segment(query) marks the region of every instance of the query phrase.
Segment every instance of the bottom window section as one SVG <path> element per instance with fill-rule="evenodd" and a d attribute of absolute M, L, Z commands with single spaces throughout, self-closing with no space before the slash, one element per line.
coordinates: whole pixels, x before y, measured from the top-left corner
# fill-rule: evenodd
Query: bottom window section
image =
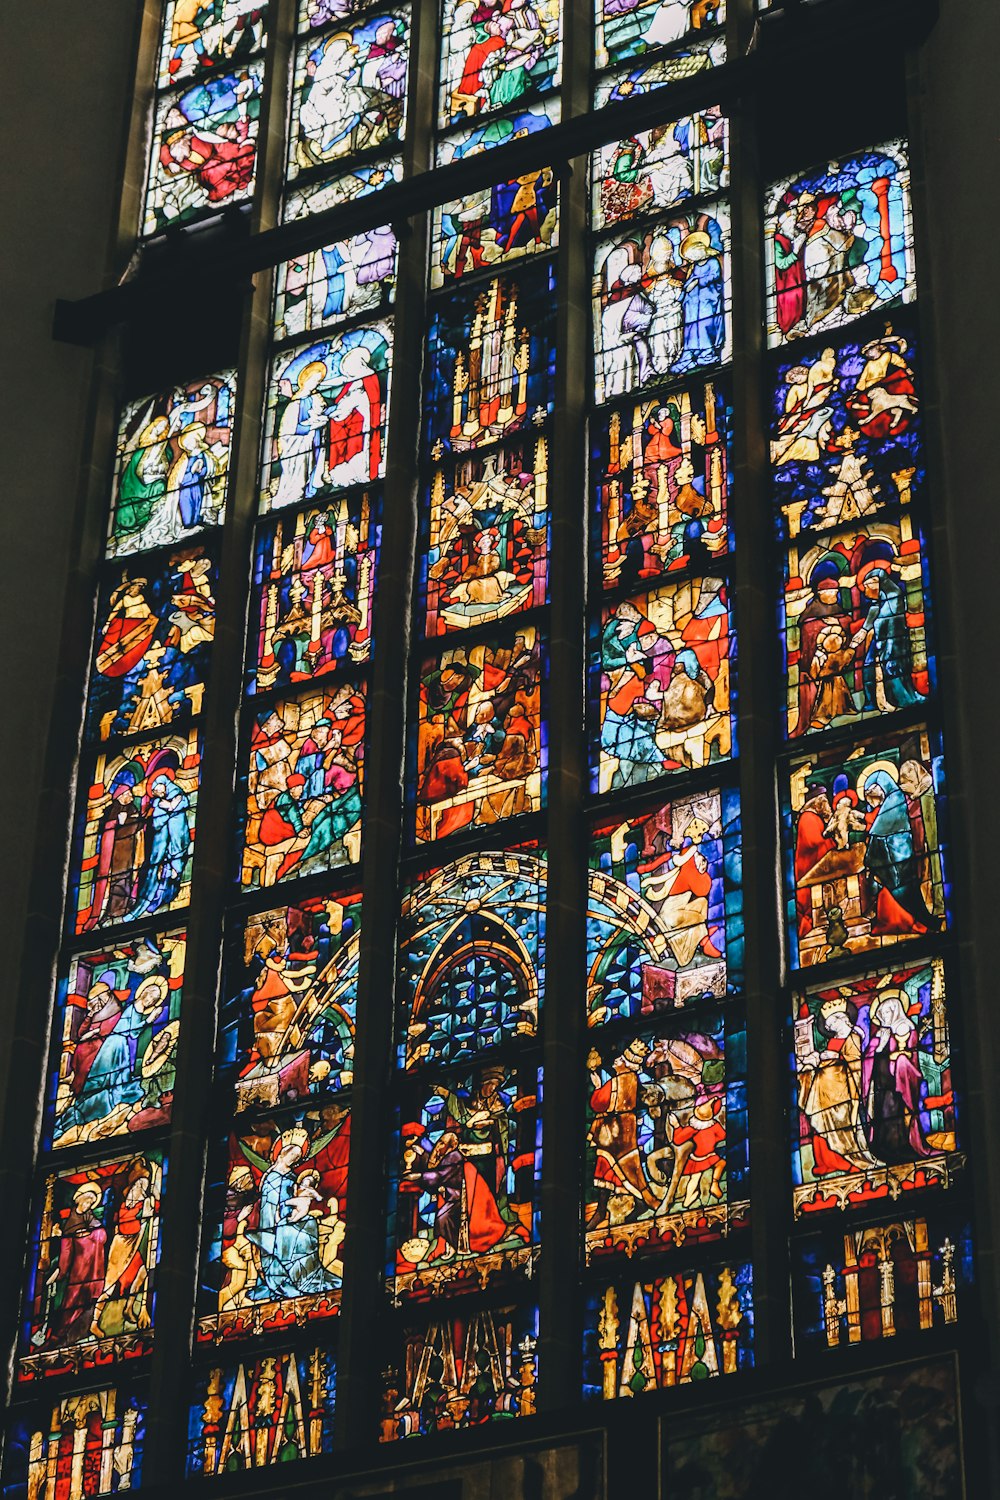
<path fill-rule="evenodd" d="M 195 1400 L 190 1409 L 187 1472 L 189 1476 L 229 1474 L 315 1456 L 331 1451 L 336 1383 L 336 1362 L 331 1350 L 316 1347 L 308 1352 L 279 1352 L 211 1369 L 199 1379 Z"/>
<path fill-rule="evenodd" d="M 602 1037 L 588 1053 L 589 1084 L 585 1220 L 586 1261 L 654 1253 L 675 1246 L 717 1239 L 748 1222 L 745 1032 L 742 1021 L 715 1008 L 635 1033 Z"/>
<path fill-rule="evenodd" d="M 973 1280 L 971 1235 L 959 1216 L 938 1214 L 901 1218 L 887 1223 L 851 1227 L 802 1239 L 793 1260 L 793 1295 L 796 1341 L 801 1347 L 824 1346 L 833 1348 L 955 1325 Z"/>
<path fill-rule="evenodd" d="M 419 1327 L 404 1327 L 385 1372 L 380 1437 L 382 1442 L 431 1433 L 467 1429 L 492 1421 L 530 1415 L 536 1411 L 538 1322 L 536 1309 L 506 1307 L 498 1309 L 477 1308 L 440 1317 Z"/>
<path fill-rule="evenodd" d="M 199 1321 L 198 1341 L 242 1337 L 300 1326 L 305 1322 L 334 1316 L 339 1308 L 343 1274 L 343 1249 L 351 1115 L 345 1104 L 332 1102 L 243 1124 L 229 1137 L 214 1190 L 217 1216 L 204 1267 L 206 1314 Z"/>
<path fill-rule="evenodd" d="M 587 1399 L 615 1400 L 750 1369 L 753 1363 L 753 1317 L 751 1265 L 731 1263 L 720 1268 L 664 1274 L 648 1281 L 622 1280 L 593 1291 L 586 1306 L 584 1329 L 584 1394 Z"/>
<path fill-rule="evenodd" d="M 12 1419 L 5 1444 L 2 1487 L 5 1500 L 82 1500 L 140 1487 L 146 1404 L 131 1390 L 111 1387 L 54 1399 Z"/>
<path fill-rule="evenodd" d="M 389 1286 L 395 1300 L 424 1300 L 446 1288 L 460 1292 L 530 1275 L 537 1249 L 537 1186 L 540 1170 L 540 1076 L 535 1068 L 498 1063 L 455 1078 L 407 1082 L 401 1117 L 394 1222 L 394 1253 Z"/>

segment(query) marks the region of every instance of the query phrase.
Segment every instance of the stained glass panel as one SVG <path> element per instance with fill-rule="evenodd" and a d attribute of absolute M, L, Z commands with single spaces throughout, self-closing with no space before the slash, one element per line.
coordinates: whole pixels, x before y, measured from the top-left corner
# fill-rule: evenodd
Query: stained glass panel
<path fill-rule="evenodd" d="M 439 125 L 444 127 L 520 104 L 522 108 L 532 96 L 558 87 L 560 62 L 560 0 L 514 0 L 506 5 L 500 0 L 482 0 L 477 5 L 467 0 L 443 0 Z"/>
<path fill-rule="evenodd" d="M 289 176 L 301 170 L 332 162 L 401 139 L 404 130 L 409 46 L 409 10 L 405 7 L 382 11 L 354 24 L 344 24 L 318 39 L 312 38 L 298 48 L 291 111 Z"/>
<path fill-rule="evenodd" d="M 255 560 L 252 616 L 256 624 L 248 691 L 256 692 L 307 681 L 327 674 L 340 667 L 364 664 L 371 656 L 373 610 L 381 533 L 379 494 L 366 492 L 330 500 L 326 505 L 279 518 L 258 530 Z"/>
<path fill-rule="evenodd" d="M 596 51 L 598 68 L 663 48 L 689 44 L 724 25 L 726 14 L 725 0 L 595 0 L 597 42 Z"/>
<path fill-rule="evenodd" d="M 642 388 L 658 380 L 716 366 L 729 358 L 731 335 L 731 283 L 728 210 L 721 204 L 710 209 L 677 210 L 649 227 L 622 232 L 597 246 L 593 284 L 596 398 L 600 403 Z"/>
<path fill-rule="evenodd" d="M 215 600 L 218 572 L 213 549 L 198 545 L 124 566 L 119 578 L 105 584 L 98 599 L 98 618 L 85 728 L 86 737 L 105 740 L 113 736 L 163 729 L 176 719 L 200 712 L 215 630 Z"/>
<path fill-rule="evenodd" d="M 107 552 L 112 557 L 178 543 L 204 527 L 221 523 L 224 513 L 236 377 L 229 373 L 175 387 L 128 405 L 123 412 L 119 428 L 113 511 Z"/>
<path fill-rule="evenodd" d="M 512 850 L 478 852 L 425 874 L 407 888 L 403 901 L 400 940 L 402 1007 L 399 1065 L 410 1071 L 423 1066 L 464 1062 L 511 1039 L 535 1037 L 544 996 L 546 868 L 543 853 L 531 844 Z"/>
<path fill-rule="evenodd" d="M 942 826 L 943 762 L 936 739 L 919 727 L 892 738 L 869 739 L 844 749 L 821 748 L 792 762 L 783 811 L 788 931 L 793 963 L 802 967 L 851 954 L 862 954 L 944 930 L 949 885 L 946 877 Z"/>
<path fill-rule="evenodd" d="M 125 1133 L 133 1134 L 169 1122 L 172 1105 L 187 936 L 179 929 L 82 952 L 71 959 L 57 996 L 52 1073 L 49 1084 L 46 1136 L 53 1147 L 66 1147 Z"/>
<path fill-rule="evenodd" d="M 792 1275 L 796 1343 L 803 1349 L 833 1348 L 950 1327 L 968 1314 L 969 1291 L 974 1276 L 969 1228 L 953 1215 L 937 1213 L 868 1226 L 829 1231 L 799 1240 Z"/>
<path fill-rule="evenodd" d="M 286 223 L 351 202 L 402 178 L 402 163 L 399 157 L 345 165 L 334 180 L 296 186 L 286 194 L 283 218 Z"/>
<path fill-rule="evenodd" d="M 674 123 L 666 122 L 622 140 L 610 142 L 594 153 L 591 170 L 592 190 L 591 226 L 598 231 L 641 215 L 666 211 L 687 198 L 712 196 L 729 184 L 728 121 L 717 105 L 699 113 Z M 617 83 L 621 94 L 624 82 Z"/>
<path fill-rule="evenodd" d="M 748 1264 L 736 1263 L 722 1268 L 666 1274 L 646 1282 L 630 1280 L 606 1286 L 590 1295 L 585 1312 L 584 1339 L 584 1398 L 615 1400 L 740 1372 L 753 1366 L 752 1267 Z"/>
<path fill-rule="evenodd" d="M 747 1223 L 748 1213 L 745 1033 L 742 1024 L 718 1009 L 687 1020 L 665 1020 L 636 1034 L 595 1037 L 587 1059 L 589 1074 L 584 1224 L 587 1263 L 607 1258 L 644 1256 L 676 1246 L 714 1240 Z"/>
<path fill-rule="evenodd" d="M 605 588 L 636 588 L 675 569 L 708 564 L 731 549 L 728 519 L 731 469 L 732 400 L 727 380 L 718 378 L 621 404 L 591 422 L 595 539 Z"/>
<path fill-rule="evenodd" d="M 743 899 L 739 795 L 728 789 L 681 797 L 641 813 L 622 814 L 595 827 L 591 843 L 587 923 L 587 1025 L 594 1027 L 611 1020 L 640 1017 L 677 1008 L 704 998 L 720 998 L 739 991 L 743 981 Z"/>
<path fill-rule="evenodd" d="M 142 232 L 149 235 L 243 202 L 253 193 L 264 61 L 258 59 L 232 72 L 212 73 L 178 93 L 171 93 L 157 100 Z"/>
<path fill-rule="evenodd" d="M 692 32 L 688 40 L 674 48 L 666 55 L 660 55 L 625 72 L 617 70 L 596 79 L 594 91 L 594 107 L 601 110 L 607 105 L 647 94 L 665 85 L 681 82 L 726 62 L 726 44 L 723 30 L 710 30 L 700 35 Z"/>
<path fill-rule="evenodd" d="M 71 904 L 74 911 L 74 929 L 77 934 L 186 906 L 189 898 L 201 753 L 200 738 L 193 728 L 184 735 L 166 736 L 114 752 L 100 751 L 89 770 L 71 867 Z"/>
<path fill-rule="evenodd" d="M 827 168 L 778 182 L 769 193 L 765 236 L 769 342 L 773 345 L 838 328 L 871 311 L 892 308 L 912 300 L 916 293 L 908 160 L 902 143 L 894 143 L 828 164 Z"/>
<path fill-rule="evenodd" d="M 868 516 L 886 507 L 905 504 L 922 491 L 925 475 L 916 363 L 916 343 L 909 320 L 899 318 L 876 333 L 856 339 L 835 338 L 823 349 L 805 353 L 796 363 L 784 359 L 777 367 L 771 414 L 771 458 L 779 534 L 795 538 L 803 528 L 825 527 Z"/>
<path fill-rule="evenodd" d="M 18 1372 L 20 1381 L 31 1381 L 52 1371 L 77 1373 L 148 1353 L 152 1339 L 155 1273 L 159 1255 L 160 1205 L 165 1168 L 162 1153 L 151 1150 L 52 1173 L 43 1180 L 43 1198 L 36 1232 L 29 1249 L 29 1282 L 23 1310 L 23 1330 Z"/>
<path fill-rule="evenodd" d="M 82 1394 L 61 1396 L 15 1418 L 7 1436 L 4 1452 L 3 1491 L 6 1500 L 78 1500 L 141 1488 L 146 1402 L 130 1388 L 107 1387 Z"/>
<path fill-rule="evenodd" d="M 944 969 L 941 959 L 867 974 L 862 979 L 798 993 L 793 1021 L 793 1062 L 795 1078 L 797 1127 L 792 1149 L 795 1215 L 849 1207 L 896 1196 L 905 1191 L 947 1186 L 965 1159 L 956 1153 L 956 1116 Z"/>
<path fill-rule="evenodd" d="M 479 1308 L 454 1316 L 439 1316 L 422 1327 L 403 1329 L 384 1377 L 380 1441 L 385 1442 L 421 1435 L 480 1427 L 488 1422 L 530 1415 L 536 1411 L 538 1370 L 537 1354 L 538 1322 L 535 1308 Z"/>
<path fill-rule="evenodd" d="M 232 1474 L 331 1452 L 337 1366 L 331 1352 L 321 1347 L 297 1353 L 281 1352 L 214 1368 L 199 1379 L 196 1398 L 189 1411 L 187 1470 L 189 1476 Z"/>
<path fill-rule="evenodd" d="M 307 1322 L 334 1316 L 339 1307 L 343 1274 L 343 1248 L 350 1135 L 350 1111 L 340 1103 L 328 1103 L 311 1109 L 243 1124 L 229 1136 L 222 1164 L 222 1180 L 213 1186 L 216 1219 L 206 1251 L 203 1272 L 205 1315 L 198 1320 L 198 1342 L 210 1342 L 300 1327 Z"/>
<path fill-rule="evenodd" d="M 265 888 L 287 879 L 355 864 L 360 860 L 366 684 L 345 682 L 334 688 L 317 690 L 259 711 L 252 722 L 246 775 L 241 779 L 246 808 L 240 878 L 244 889 Z"/>
<path fill-rule="evenodd" d="M 234 935 L 227 967 L 226 998 L 222 1009 L 220 1050 L 223 1067 L 235 1075 L 235 1111 L 296 1103 L 313 1095 L 349 1088 L 353 1075 L 361 901 L 359 892 L 339 892 L 328 897 L 314 896 L 249 916 Z"/>
<path fill-rule="evenodd" d="M 434 209 L 431 260 L 431 286 L 438 287 L 464 274 L 556 248 L 558 241 L 558 186 L 554 170 L 542 166 L 515 179 L 478 190 Z M 551 123 L 552 110 L 537 105 L 521 115 L 499 119 L 447 138 L 438 148 L 439 166 L 477 155 L 493 146 L 524 137 Z"/>
<path fill-rule="evenodd" d="M 380 313 L 388 310 L 394 295 L 398 244 L 390 227 L 378 227 L 279 264 L 276 271 L 275 338 L 281 339 L 318 331 L 324 325 L 366 313 Z"/>
<path fill-rule="evenodd" d="M 371 482 L 384 474 L 384 447 L 390 379 L 392 332 L 387 322 L 353 328 L 276 359 L 272 366 L 267 406 L 261 489 L 261 510 L 279 509 L 353 485 Z"/>
<path fill-rule="evenodd" d="M 257 0 L 203 0 L 168 0 L 165 10 L 158 82 L 161 89 L 196 76 L 206 77 L 211 70 L 246 61 L 261 47 L 263 40 L 263 20 L 268 7 Z"/>
<path fill-rule="evenodd" d="M 786 556 L 780 627 L 786 673 L 785 729 L 791 737 L 917 706 L 926 700 L 933 686 L 934 662 L 928 655 L 927 630 L 929 612 L 925 558 L 921 537 L 914 535 L 910 516 L 905 513 L 899 523 L 872 522 L 829 534 L 813 546 L 791 544 Z"/>
<path fill-rule="evenodd" d="M 462 452 L 478 448 L 540 423 L 551 410 L 554 396 L 555 268 L 549 265 L 465 287 L 437 302 L 430 318 L 424 386 L 427 439 L 435 459 L 446 451 Z"/>
<path fill-rule="evenodd" d="M 435 465 L 431 472 L 420 566 L 420 595 L 424 607 L 424 634 L 431 636 L 494 622 L 519 611 L 544 604 L 547 600 L 549 436 L 540 432 L 482 454 L 477 451 Z"/>
<path fill-rule="evenodd" d="M 599 794 L 644 784 L 675 771 L 698 769 L 731 756 L 733 736 L 731 658 L 735 657 L 726 584 L 721 578 L 709 577 L 668 585 L 604 609 L 598 623 L 601 635 L 593 641 L 591 668 L 591 710 L 594 739 L 591 786 Z"/>
<path fill-rule="evenodd" d="M 455 646 L 438 657 L 426 660 L 421 668 L 412 776 L 414 787 L 416 841 L 435 841 L 466 828 L 487 828 L 514 816 L 539 810 L 543 803 L 547 753 L 547 727 L 542 715 L 543 664 L 538 630 L 530 626 L 502 640 Z"/>

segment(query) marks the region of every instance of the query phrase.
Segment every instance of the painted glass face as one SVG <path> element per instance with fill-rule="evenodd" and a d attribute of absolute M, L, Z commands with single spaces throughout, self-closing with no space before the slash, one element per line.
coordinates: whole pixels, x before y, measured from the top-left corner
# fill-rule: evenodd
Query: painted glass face
<path fill-rule="evenodd" d="M 255 624 L 248 690 L 256 692 L 303 683 L 349 666 L 360 666 L 371 658 L 373 615 L 381 534 L 379 492 L 366 490 L 347 496 L 331 497 L 324 505 L 283 516 L 258 530 L 254 572 L 253 615 Z"/>
<path fill-rule="evenodd" d="M 78 934 L 181 908 L 189 902 L 201 754 L 200 737 L 194 729 L 149 740 L 115 751 L 101 751 L 89 762 L 71 865 L 71 903 L 74 931 Z"/>
<path fill-rule="evenodd" d="M 783 835 L 787 898 L 787 927 L 794 963 L 803 968 L 826 959 L 860 955 L 941 932 L 946 928 L 949 885 L 946 870 L 943 819 L 943 762 L 936 739 L 920 727 L 893 737 L 864 740 L 847 749 L 821 748 L 792 762 L 783 808 Z"/>
<path fill-rule="evenodd" d="M 547 728 L 542 712 L 543 655 L 538 630 L 528 625 L 515 634 L 469 646 L 458 645 L 425 662 L 421 670 L 411 780 L 417 842 L 432 842 L 469 828 L 483 828 L 542 808 L 547 760 Z"/>
<path fill-rule="evenodd" d="M 853 1207 L 905 1192 L 947 1187 L 965 1159 L 956 1152 L 956 1111 L 944 970 L 940 958 L 867 974 L 858 980 L 798 992 L 792 1022 L 793 1062 L 797 1124 L 792 1151 L 795 1213 L 815 1214 Z"/>
<path fill-rule="evenodd" d="M 107 548 L 110 558 L 165 545 L 185 543 L 203 528 L 220 524 L 224 516 L 236 377 L 231 373 L 182 385 L 129 404 L 121 418 L 110 533 Z"/>
<path fill-rule="evenodd" d="M 23 1307 L 22 1342 L 18 1364 L 18 1380 L 31 1382 L 53 1369 L 82 1371 L 97 1368 L 116 1357 L 136 1357 L 148 1353 L 152 1337 L 155 1275 L 159 1254 L 160 1211 L 165 1162 L 161 1151 L 123 1154 L 85 1166 L 57 1171 L 42 1179 L 43 1199 L 29 1261 L 29 1283 Z"/>
<path fill-rule="evenodd" d="M 478 1308 L 457 1315 L 439 1315 L 418 1326 L 406 1326 L 394 1343 L 384 1375 L 380 1441 L 385 1442 L 452 1430 L 463 1430 L 534 1413 L 537 1408 L 538 1359 L 538 1317 L 536 1307 Z"/>
<path fill-rule="evenodd" d="M 733 749 L 734 647 L 725 580 L 716 576 L 665 586 L 604 609 L 593 644 L 591 667 L 591 697 L 594 740 L 591 778 L 593 791 L 603 793 L 652 782 L 675 771 L 697 769 L 730 757 Z"/>
<path fill-rule="evenodd" d="M 172 1109 L 187 938 L 184 930 L 172 930 L 131 940 L 117 940 L 74 956 L 59 987 L 55 1023 L 55 1056 L 49 1083 L 48 1131 L 53 1147 L 68 1147 L 123 1134 L 131 1135 L 169 1123 Z"/>
<path fill-rule="evenodd" d="M 390 379 L 392 332 L 388 323 L 376 323 L 339 333 L 274 359 L 268 396 L 261 484 L 261 510 L 280 509 L 378 479 L 384 472 L 384 447 Z"/>
<path fill-rule="evenodd" d="M 157 102 L 153 127 L 154 137 L 146 192 L 143 231 L 146 236 L 157 234 L 172 226 L 208 216 L 245 201 L 253 194 L 264 61 L 258 59 L 230 72 L 209 73 L 186 87 L 162 96 Z"/>
<path fill-rule="evenodd" d="M 770 443 L 776 526 L 780 535 L 795 540 L 801 532 L 866 520 L 884 510 L 922 497 L 925 481 L 916 340 L 911 320 L 904 315 L 885 322 L 877 333 L 857 337 L 836 333 L 820 350 L 813 347 L 796 361 L 785 357 L 777 364 L 771 404 Z"/>
<path fill-rule="evenodd" d="M 739 1372 L 753 1366 L 752 1266 L 737 1262 L 723 1267 L 661 1275 L 648 1281 L 625 1280 L 601 1287 L 588 1298 L 584 1326 L 584 1398 L 614 1400 Z"/>
<path fill-rule="evenodd" d="M 524 108 L 534 96 L 558 87 L 560 62 L 560 0 L 516 0 L 505 5 L 501 0 L 443 0 L 439 127 L 461 124 L 471 117 Z"/>
<path fill-rule="evenodd" d="M 709 210 L 678 210 L 652 225 L 623 232 L 599 244 L 595 256 L 593 291 L 596 401 L 604 402 L 671 377 L 717 366 L 729 359 L 731 342 L 731 283 L 728 210 L 721 204 Z"/>
<path fill-rule="evenodd" d="M 908 160 L 902 143 L 896 143 L 830 164 L 823 170 L 777 183 L 769 193 L 765 236 L 769 340 L 773 346 L 836 329 L 870 312 L 897 307 L 913 300 L 916 292 Z"/>
<path fill-rule="evenodd" d="M 591 420 L 594 546 L 606 589 L 636 589 L 677 569 L 709 565 L 729 552 L 732 540 L 728 520 L 732 465 L 731 438 L 733 411 L 728 381 L 721 376 L 657 394 L 625 400 Z"/>
<path fill-rule="evenodd" d="M 336 1362 L 331 1349 L 315 1348 L 293 1352 L 284 1352 L 217 1366 L 197 1383 L 197 1401 L 190 1407 L 187 1470 L 189 1477 L 244 1472 L 326 1453 L 332 1450 L 333 1418 L 336 1387 Z"/>
<path fill-rule="evenodd" d="M 478 852 L 427 873 L 408 888 L 403 901 L 400 937 L 400 974 L 404 995 L 400 1028 L 399 1063 L 407 1070 L 464 1062 L 515 1039 L 535 1038 L 544 997 L 546 869 L 543 852 L 531 844 L 514 850 Z"/>
<path fill-rule="evenodd" d="M 350 1129 L 350 1109 L 336 1102 L 240 1124 L 230 1135 L 220 1160 L 221 1177 L 211 1189 L 217 1215 L 203 1264 L 204 1314 L 198 1325 L 198 1342 L 240 1338 L 259 1331 L 277 1331 L 335 1315 L 339 1307 L 343 1275 L 343 1250 Z"/>
<path fill-rule="evenodd" d="M 247 768 L 241 781 L 246 811 L 243 829 L 240 878 L 244 889 L 261 889 L 292 878 L 355 864 L 360 860 L 366 694 L 365 683 L 341 682 L 335 687 L 315 690 L 260 711 L 254 718 L 247 750 Z"/>
<path fill-rule="evenodd" d="M 586 1261 L 650 1255 L 680 1244 L 692 1244 L 725 1236 L 748 1220 L 745 1061 L 745 1033 L 741 1022 L 713 1008 L 689 1020 L 673 1019 L 630 1035 L 596 1036 L 587 1059 L 589 1077 L 584 1222 Z"/>
<path fill-rule="evenodd" d="M 221 1021 L 221 1064 L 233 1078 L 236 1111 L 269 1108 L 349 1088 L 353 1075 L 361 901 L 359 893 L 347 891 L 328 896 L 311 896 L 249 916 L 233 935 L 227 967 L 227 986 Z"/>
<path fill-rule="evenodd" d="M 360 152 L 389 147 L 402 137 L 404 129 L 409 46 L 409 10 L 400 6 L 308 39 L 299 49 L 296 62 L 291 114 L 289 176 L 303 169 L 336 162 Z"/>

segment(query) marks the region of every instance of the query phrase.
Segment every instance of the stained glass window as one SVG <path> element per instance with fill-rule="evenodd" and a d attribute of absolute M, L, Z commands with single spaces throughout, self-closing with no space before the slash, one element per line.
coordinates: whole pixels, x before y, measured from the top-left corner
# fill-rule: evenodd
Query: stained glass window
<path fill-rule="evenodd" d="M 302 42 L 297 56 L 292 108 L 290 173 L 336 161 L 399 139 L 404 125 L 409 39 L 409 12 L 402 8 L 388 10 L 356 22 L 338 20 L 337 28 Z"/>
<path fill-rule="evenodd" d="M 64 1494 L 105 1496 L 141 1487 L 146 1405 L 144 1397 L 128 1386 L 103 1388 L 80 1395 L 69 1395 L 38 1404 L 30 1413 L 25 1413 L 10 1431 L 5 1447 L 3 1477 L 4 1494 L 14 1500 L 55 1500 Z"/>
<path fill-rule="evenodd" d="M 190 1411 L 187 1471 L 190 1476 L 237 1473 L 314 1456 L 331 1450 L 336 1377 L 335 1361 L 327 1349 L 315 1348 L 303 1353 L 285 1352 L 211 1369 L 200 1382 L 197 1402 Z"/>
<path fill-rule="evenodd" d="M 536 95 L 548 93 L 559 85 L 560 0 L 516 0 L 509 5 L 487 3 L 474 6 L 466 0 L 444 0 L 442 19 L 442 49 L 439 112 L 439 124 L 443 127 L 460 123 L 471 117 L 498 113 L 514 106 L 522 108 Z"/>
<path fill-rule="evenodd" d="M 470 1317 L 442 1315 L 425 1324 L 404 1328 L 383 1378 L 383 1404 L 380 1430 L 382 1442 L 446 1431 L 474 1428 L 489 1422 L 531 1415 L 537 1410 L 537 1314 L 532 1310 L 479 1308 Z"/>
<path fill-rule="evenodd" d="M 597 0 L 596 9 L 598 66 L 622 62 L 632 57 L 654 53 L 661 49 L 687 49 L 695 42 L 722 28 L 726 13 L 725 0 L 630 0 Z"/>

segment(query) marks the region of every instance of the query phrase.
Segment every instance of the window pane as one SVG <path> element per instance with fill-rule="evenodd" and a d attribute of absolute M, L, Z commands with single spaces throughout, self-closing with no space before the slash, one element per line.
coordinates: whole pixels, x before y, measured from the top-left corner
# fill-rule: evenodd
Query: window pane
<path fill-rule="evenodd" d="M 166 6 L 158 83 L 162 88 L 196 76 L 205 77 L 210 70 L 248 60 L 263 44 L 263 19 L 268 7 L 255 0 L 218 0 L 212 6 L 205 6 L 198 0 L 169 0 Z"/>
<path fill-rule="evenodd" d="M 469 0 L 443 0 L 439 126 L 461 123 L 470 117 L 502 110 L 519 103 L 523 108 L 533 95 L 558 87 L 560 63 L 560 0 L 515 0 L 508 8 L 496 3 L 472 4 Z"/>
<path fill-rule="evenodd" d="M 381 227 L 307 253 L 297 259 L 279 264 L 276 274 L 275 339 L 281 339 L 317 331 L 325 324 L 362 314 L 388 311 L 394 297 L 397 254 L 396 238 L 391 229 Z"/>
<path fill-rule="evenodd" d="M 595 152 L 592 161 L 592 227 L 597 231 L 641 215 L 668 210 L 686 198 L 709 196 L 729 185 L 728 121 L 717 106 L 673 124 L 666 122 L 622 140 L 608 143 Z M 626 94 L 623 79 L 618 83 L 618 93 Z"/>
<path fill-rule="evenodd" d="M 153 143 L 146 193 L 143 233 L 149 235 L 241 202 L 252 196 L 255 178 L 257 141 L 264 62 L 257 60 L 233 72 L 214 74 L 181 91 L 169 93 L 157 101 L 153 126 Z"/>
<path fill-rule="evenodd" d="M 7 1500 L 58 1500 L 72 1492 L 67 1488 L 67 1476 L 82 1466 L 86 1487 L 79 1493 L 99 1497 L 140 1488 L 147 1402 L 129 1386 L 97 1389 L 82 1395 L 68 1395 L 49 1400 L 12 1420 L 4 1448 L 3 1492 Z"/>
<path fill-rule="evenodd" d="M 384 1378 L 381 1441 L 386 1442 L 428 1433 L 470 1429 L 492 1421 L 533 1414 L 536 1410 L 538 1317 L 536 1308 L 481 1308 L 452 1317 L 439 1317 L 420 1327 L 406 1326 L 395 1341 Z"/>
<path fill-rule="evenodd" d="M 298 48 L 291 111 L 289 176 L 304 169 L 336 161 L 401 139 L 404 129 L 409 46 L 409 8 L 403 7 L 383 11 L 355 24 L 342 26 L 318 39 L 309 39 Z"/>
<path fill-rule="evenodd" d="M 597 79 L 594 90 L 594 105 L 601 110 L 605 105 L 645 94 L 665 85 L 680 82 L 726 62 L 726 46 L 724 32 L 710 30 L 700 35 L 693 33 L 687 42 L 673 49 L 666 55 L 630 69 L 607 74 Z"/>
<path fill-rule="evenodd" d="M 528 171 L 520 177 L 472 192 L 465 197 L 434 209 L 431 264 L 431 286 L 436 288 L 467 273 L 552 249 L 558 245 L 557 184 L 552 168 L 544 167 Z M 439 147 L 440 164 L 471 158 L 494 145 L 528 135 L 551 122 L 537 105 L 533 110 L 455 134 Z"/>
<path fill-rule="evenodd" d="M 602 67 L 666 47 L 689 46 L 724 25 L 726 13 L 725 0 L 595 0 L 597 39 L 597 66 Z"/>
<path fill-rule="evenodd" d="M 331 1452 L 337 1365 L 330 1350 L 316 1348 L 298 1353 L 285 1352 L 215 1368 L 199 1380 L 196 1402 L 190 1407 L 187 1470 L 189 1476 L 231 1474 Z"/>

